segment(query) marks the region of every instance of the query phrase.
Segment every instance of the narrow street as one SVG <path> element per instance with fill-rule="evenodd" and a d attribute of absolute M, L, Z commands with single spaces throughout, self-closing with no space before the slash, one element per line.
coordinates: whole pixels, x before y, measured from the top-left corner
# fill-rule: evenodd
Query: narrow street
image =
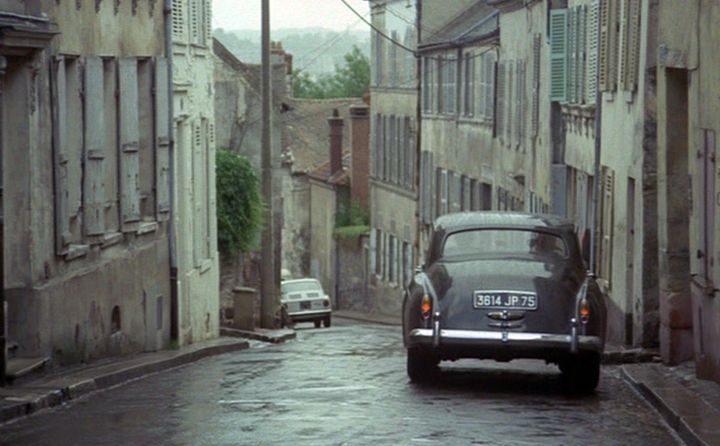
<path fill-rule="evenodd" d="M 314 329 L 311 324 L 299 324 L 297 340 L 283 345 L 256 344 L 249 350 L 202 360 L 189 366 L 151 376 L 36 415 L 0 428 L 1 445 L 159 445 L 382 444 L 509 445 L 562 444 L 673 445 L 679 443 L 655 412 L 620 379 L 618 368 L 606 367 L 596 396 L 584 398 L 567 397 L 560 388 L 557 368 L 530 361 L 505 364 L 473 361 L 444 364 L 441 383 L 423 388 L 409 383 L 405 373 L 405 358 L 398 327 L 352 322 L 336 318 L 331 329 Z"/>

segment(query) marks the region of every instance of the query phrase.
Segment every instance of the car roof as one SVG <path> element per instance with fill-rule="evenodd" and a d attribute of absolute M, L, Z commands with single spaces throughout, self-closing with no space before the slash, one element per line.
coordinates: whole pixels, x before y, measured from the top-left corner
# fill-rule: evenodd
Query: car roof
<path fill-rule="evenodd" d="M 295 283 L 302 282 L 312 281 L 315 282 L 319 282 L 318 279 L 312 278 L 300 278 L 298 279 L 291 279 L 282 281 L 281 284 Z"/>
<path fill-rule="evenodd" d="M 488 227 L 512 227 L 526 229 L 544 229 L 566 231 L 574 231 L 574 225 L 570 220 L 554 215 L 517 212 L 482 211 L 476 211 L 472 212 L 463 212 L 447 214 L 436 219 L 435 224 L 435 230 L 445 232 L 454 232 L 458 230 Z"/>

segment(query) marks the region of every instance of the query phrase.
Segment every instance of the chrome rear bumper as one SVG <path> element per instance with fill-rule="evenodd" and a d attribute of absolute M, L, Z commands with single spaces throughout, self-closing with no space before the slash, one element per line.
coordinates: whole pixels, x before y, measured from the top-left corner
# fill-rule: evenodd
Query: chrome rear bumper
<path fill-rule="evenodd" d="M 573 340 L 571 335 L 521 332 L 468 330 L 441 329 L 434 337 L 434 329 L 413 329 L 409 335 L 409 346 L 423 346 L 431 348 L 458 347 L 467 347 L 471 349 L 514 350 L 550 350 L 571 352 Z M 603 348 L 603 342 L 601 338 L 596 336 L 587 336 L 579 335 L 577 339 L 577 350 L 582 351 L 602 352 Z"/>

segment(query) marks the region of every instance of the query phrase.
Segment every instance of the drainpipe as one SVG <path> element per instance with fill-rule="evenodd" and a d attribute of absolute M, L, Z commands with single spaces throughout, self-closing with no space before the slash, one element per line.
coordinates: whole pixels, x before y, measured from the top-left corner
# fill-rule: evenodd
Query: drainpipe
<path fill-rule="evenodd" d="M 422 202 L 422 185 L 420 180 L 422 171 L 424 166 L 421 166 L 422 154 L 421 146 L 422 106 L 422 60 L 417 51 L 417 43 L 421 41 L 422 37 L 422 0 L 416 0 L 416 27 L 417 33 L 416 50 L 415 54 L 416 58 L 416 108 L 415 112 L 416 116 L 415 141 L 416 146 L 415 151 L 416 160 L 415 164 L 414 181 L 415 188 L 418 198 L 417 203 Z M 420 240 L 422 235 L 423 222 L 423 218 L 419 205 L 416 205 L 416 214 L 415 241 L 414 245 L 416 262 L 415 263 L 419 265 L 418 259 L 422 257 Z M 424 207 L 429 203 L 423 203 Z"/>
<path fill-rule="evenodd" d="M 168 77 L 168 109 L 169 117 L 168 121 L 169 149 L 169 197 L 170 207 L 168 223 L 168 231 L 170 274 L 170 336 L 173 341 L 179 341 L 179 307 L 177 282 L 178 278 L 177 255 L 177 248 L 174 219 L 175 215 L 175 169 L 174 154 L 175 150 L 174 127 L 173 75 L 172 18 L 172 0 L 164 0 L 165 50 L 166 54 Z"/>
<path fill-rule="evenodd" d="M 595 274 L 597 273 L 597 226 L 600 185 L 601 139 L 602 94 L 600 91 L 600 66 L 597 67 L 596 74 L 595 122 L 594 129 L 595 134 L 594 161 L 594 181 L 592 195 L 592 212 L 590 238 L 590 271 Z M 596 56 L 598 61 L 600 61 L 600 42 L 601 36 L 599 25 L 596 31 L 598 44 Z M 603 1 L 598 4 L 598 17 L 602 16 Z"/>

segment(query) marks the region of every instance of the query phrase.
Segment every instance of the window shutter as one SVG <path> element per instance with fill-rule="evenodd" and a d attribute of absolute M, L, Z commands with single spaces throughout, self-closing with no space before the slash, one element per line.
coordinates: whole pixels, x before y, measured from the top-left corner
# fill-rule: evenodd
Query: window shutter
<path fill-rule="evenodd" d="M 577 45 L 578 51 L 576 69 L 575 68 L 576 78 L 575 87 L 576 85 L 575 101 L 578 103 L 583 103 L 585 96 L 586 53 L 586 33 L 587 11 L 586 6 L 578 6 L 577 31 Z"/>
<path fill-rule="evenodd" d="M 496 97 L 495 120 L 495 137 L 499 137 L 502 141 L 504 134 L 505 120 L 504 116 L 505 112 L 505 63 L 496 63 L 497 71 L 495 93 Z"/>
<path fill-rule="evenodd" d="M 497 65 L 496 60 L 496 56 L 494 52 L 489 52 L 487 55 L 486 80 L 485 89 L 484 93 L 486 98 L 484 113 L 485 113 L 485 117 L 488 121 L 492 121 L 494 119 L 495 105 L 495 88 L 496 67 Z"/>
<path fill-rule="evenodd" d="M 190 3 L 190 41 L 193 43 L 200 43 L 201 35 L 201 20 L 199 2 L 202 0 L 188 0 Z"/>
<path fill-rule="evenodd" d="M 571 8 L 567 10 L 567 19 L 568 23 L 567 28 L 567 62 L 566 67 L 567 71 L 566 78 L 567 83 L 566 100 L 569 103 L 576 103 L 576 77 L 577 55 L 578 41 L 577 37 L 578 33 L 577 24 L 577 8 Z"/>
<path fill-rule="evenodd" d="M 399 264 L 400 266 L 400 242 L 398 238 L 394 236 L 393 241 L 393 252 L 394 256 L 393 260 L 393 264 L 392 266 L 394 270 L 393 273 L 393 277 L 395 284 L 400 282 L 399 274 L 400 270 Z"/>
<path fill-rule="evenodd" d="M 525 65 L 524 61 L 518 61 L 516 71 L 517 69 L 516 84 L 516 108 L 515 112 L 516 128 L 516 133 L 515 137 L 516 143 L 524 152 L 524 146 L 523 141 L 525 134 Z"/>
<path fill-rule="evenodd" d="M 204 146 L 203 123 L 199 119 L 193 126 L 193 155 L 192 159 L 193 171 L 192 183 L 193 187 L 193 231 L 194 253 L 195 267 L 199 267 L 205 258 L 204 251 L 205 240 L 204 223 L 205 217 L 203 211 L 204 210 L 205 194 L 203 188 L 203 181 L 206 175 L 204 156 Z"/>
<path fill-rule="evenodd" d="M 619 11 L 617 0 L 606 0 L 603 4 L 600 13 L 600 60 L 598 61 L 600 73 L 599 86 L 600 91 L 612 91 L 616 89 L 617 67 L 617 47 L 618 43 L 617 18 Z"/>
<path fill-rule="evenodd" d="M 55 188 L 56 186 L 55 202 L 56 224 L 56 237 L 57 253 L 62 254 L 71 242 L 72 236 L 70 229 L 69 204 L 68 164 L 69 160 L 67 134 L 67 117 L 66 108 L 67 98 L 66 83 L 65 60 L 63 56 L 58 56 L 54 62 L 54 105 L 53 110 L 54 128 Z"/>
<path fill-rule="evenodd" d="M 550 11 L 550 100 L 564 102 L 567 97 L 566 81 L 567 77 L 567 48 L 568 44 L 567 27 L 568 23 L 567 10 L 563 9 L 558 9 Z"/>
<path fill-rule="evenodd" d="M 91 236 L 103 235 L 105 227 L 104 223 L 105 181 L 104 160 L 105 156 L 104 149 L 104 87 L 103 78 L 104 70 L 102 58 L 96 57 L 86 57 L 85 62 L 85 85 L 84 154 L 85 169 L 84 182 L 84 214 L 86 225 L 86 235 Z"/>
<path fill-rule="evenodd" d="M 406 141 L 405 145 L 407 152 L 406 158 L 408 167 L 407 180 L 407 187 L 411 190 L 415 190 L 416 178 L 416 166 L 417 162 L 416 151 L 416 142 L 415 137 L 416 133 L 414 123 L 415 121 L 411 118 L 407 117 L 405 118 L 406 136 Z"/>
<path fill-rule="evenodd" d="M 374 117 L 373 134 L 372 133 L 373 143 L 373 175 L 376 179 L 381 177 L 382 169 L 380 145 L 381 127 L 382 123 L 381 119 L 381 115 L 375 113 Z"/>
<path fill-rule="evenodd" d="M 389 122 L 388 145 L 387 149 L 389 153 L 389 176 L 388 180 L 392 183 L 396 183 L 397 179 L 397 141 L 396 116 L 389 116 Z"/>
<path fill-rule="evenodd" d="M 405 121 L 404 117 L 399 116 L 397 117 L 396 128 L 397 139 L 396 148 L 397 152 L 398 172 L 397 184 L 401 186 L 405 186 L 407 181 L 407 175 L 406 142 Z"/>
<path fill-rule="evenodd" d="M 369 267 L 369 274 L 374 274 L 376 271 L 376 262 L 377 240 L 377 229 L 373 228 L 370 232 L 370 244 Z"/>
<path fill-rule="evenodd" d="M 185 42 L 186 10 L 185 11 L 186 0 L 172 0 L 172 30 L 173 40 L 177 42 Z"/>
<path fill-rule="evenodd" d="M 169 148 L 170 144 L 169 131 L 168 88 L 169 84 L 168 81 L 167 60 L 164 58 L 157 58 L 155 62 L 155 129 L 156 185 L 157 207 L 156 211 L 158 221 L 169 219 L 170 206 L 169 179 Z"/>
<path fill-rule="evenodd" d="M 630 2 L 629 9 L 629 24 L 626 25 L 629 29 L 627 33 L 626 56 L 627 60 L 625 78 L 625 90 L 632 91 L 637 90 L 640 52 L 641 24 L 641 0 L 625 0 Z"/>
<path fill-rule="evenodd" d="M 382 133 L 381 138 L 382 160 L 382 179 L 385 181 L 389 181 L 390 157 L 389 150 L 390 152 L 389 141 L 389 134 L 388 117 L 384 115 L 382 117 Z"/>
<path fill-rule="evenodd" d="M 462 203 L 461 210 L 468 211 L 472 209 L 472 188 L 471 179 L 466 176 L 462 176 Z"/>
<path fill-rule="evenodd" d="M 376 136 L 377 140 L 376 144 L 377 148 L 377 163 L 378 165 L 377 178 L 384 180 L 385 176 L 384 169 L 385 169 L 384 156 L 385 158 L 384 147 L 384 116 L 377 114 L 377 120 L 378 128 Z"/>
<path fill-rule="evenodd" d="M 598 0 L 594 0 L 588 12 L 588 17 L 586 30 L 587 34 L 587 56 L 586 95 L 585 102 L 588 104 L 595 104 L 597 85 L 598 55 L 598 41 L 599 11 L 600 5 Z"/>
<path fill-rule="evenodd" d="M 212 45 L 212 35 L 213 37 L 212 28 L 212 0 L 204 0 L 204 28 L 205 34 L 204 38 L 205 42 L 205 45 L 210 46 Z"/>
<path fill-rule="evenodd" d="M 138 94 L 137 67 L 137 62 L 135 58 L 121 58 L 118 65 L 119 77 L 120 105 L 120 131 L 121 213 L 124 232 L 132 231 L 136 228 L 130 224 L 140 220 L 139 148 Z"/>
<path fill-rule="evenodd" d="M 602 268 L 601 275 L 610 283 L 612 269 L 613 215 L 614 176 L 614 172 L 610 168 L 605 168 L 603 190 L 603 198 L 602 209 L 603 213 L 602 236 Z"/>

